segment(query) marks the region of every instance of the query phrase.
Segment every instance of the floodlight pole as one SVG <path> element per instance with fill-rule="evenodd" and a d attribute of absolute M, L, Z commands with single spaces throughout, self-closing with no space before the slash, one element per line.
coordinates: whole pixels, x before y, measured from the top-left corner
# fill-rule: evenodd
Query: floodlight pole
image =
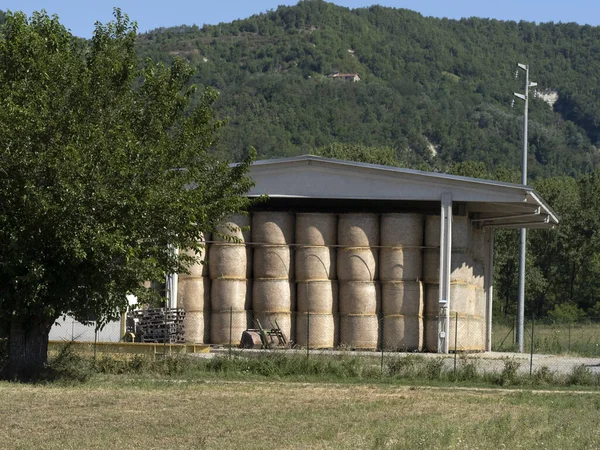
<path fill-rule="evenodd" d="M 526 256 L 526 228 L 520 228 L 520 247 L 519 280 L 517 310 L 517 318 L 516 339 L 518 347 L 518 352 L 522 353 L 524 349 L 524 320 L 525 278 Z M 514 96 L 524 101 L 523 141 L 522 164 L 522 184 L 527 185 L 527 164 L 528 142 L 528 96 L 529 88 L 537 86 L 536 82 L 529 82 L 529 66 L 524 64 L 517 64 L 518 69 L 525 71 L 525 94 L 514 93 Z"/>

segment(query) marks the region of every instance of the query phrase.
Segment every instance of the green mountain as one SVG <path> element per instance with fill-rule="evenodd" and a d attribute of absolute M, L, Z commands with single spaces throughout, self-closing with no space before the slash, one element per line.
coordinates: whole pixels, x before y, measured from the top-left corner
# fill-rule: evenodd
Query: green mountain
<path fill-rule="evenodd" d="M 530 102 L 529 165 L 531 176 L 583 173 L 599 165 L 600 119 L 600 28 L 575 24 L 515 22 L 472 18 L 459 20 L 427 18 L 408 10 L 376 6 L 351 10 L 319 0 L 304 0 L 295 5 L 226 24 L 157 29 L 139 36 L 139 54 L 168 63 L 175 57 L 185 58 L 198 69 L 195 82 L 201 86 L 213 86 L 222 93 L 217 106 L 219 116 L 231 118 L 219 148 L 235 159 L 253 145 L 264 158 L 301 154 L 335 143 L 394 148 L 401 162 L 411 164 L 425 163 L 434 168 L 442 168 L 453 161 L 475 160 L 490 166 L 520 167 L 523 103 L 519 99 L 512 109 L 513 92 L 523 92 L 524 73 L 515 81 L 516 62 L 530 64 L 532 79 L 539 83 L 538 95 Z M 358 73 L 360 82 L 346 81 L 330 76 L 335 73 Z"/>

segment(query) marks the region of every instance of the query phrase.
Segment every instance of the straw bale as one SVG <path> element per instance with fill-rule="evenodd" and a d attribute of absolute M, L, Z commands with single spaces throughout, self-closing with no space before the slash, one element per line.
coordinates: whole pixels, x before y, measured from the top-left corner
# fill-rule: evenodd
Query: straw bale
<path fill-rule="evenodd" d="M 278 325 L 288 341 L 295 341 L 296 335 L 295 331 L 296 327 L 295 321 L 292 322 L 292 318 L 290 312 L 278 312 L 258 311 L 254 311 L 253 318 L 256 327 L 257 319 L 265 330 L 274 328 Z"/>
<path fill-rule="evenodd" d="M 255 212 L 252 216 L 252 231 L 253 241 L 256 243 L 281 244 L 291 244 L 294 240 L 294 234 L 295 218 L 294 214 L 286 212 Z"/>
<path fill-rule="evenodd" d="M 210 312 L 205 313 L 202 311 L 190 311 L 186 313 L 183 321 L 184 331 L 184 338 L 186 343 L 194 343 L 201 344 L 208 343 L 209 332 Z"/>
<path fill-rule="evenodd" d="M 417 280 L 423 278 L 423 253 L 421 248 L 382 248 L 380 252 L 379 266 L 380 280 L 385 281 Z"/>
<path fill-rule="evenodd" d="M 273 245 L 259 245 L 254 248 L 254 261 L 253 270 L 254 278 L 293 278 L 294 274 L 291 256 L 291 250 L 289 246 Z"/>
<path fill-rule="evenodd" d="M 337 339 L 336 338 L 337 329 L 333 314 L 329 314 L 299 313 L 296 317 L 296 344 L 302 347 L 307 347 L 307 323 L 308 321 L 308 346 L 311 348 L 335 348 Z"/>
<path fill-rule="evenodd" d="M 202 248 L 197 252 L 191 249 L 181 250 L 180 249 L 180 253 L 183 253 L 189 256 L 192 256 L 196 258 L 197 262 L 188 267 L 189 274 L 181 273 L 179 274 L 179 278 L 193 277 L 208 276 L 208 265 L 206 264 L 208 260 L 207 256 L 208 252 L 208 244 L 204 244 Z"/>
<path fill-rule="evenodd" d="M 381 282 L 382 310 L 384 316 L 390 315 L 419 316 L 423 314 L 424 300 L 422 283 L 418 281 L 407 281 L 403 282 Z"/>
<path fill-rule="evenodd" d="M 338 285 L 336 281 L 305 281 L 297 283 L 297 311 L 302 313 L 309 312 L 313 313 L 330 314 L 338 311 Z"/>
<path fill-rule="evenodd" d="M 471 229 L 470 222 L 466 216 L 458 216 L 454 215 L 452 221 L 452 249 L 464 252 L 470 248 L 471 244 Z M 440 246 L 440 215 L 428 215 L 425 220 L 425 246 Z"/>
<path fill-rule="evenodd" d="M 460 283 L 462 284 L 451 284 L 450 289 L 450 314 L 452 318 L 457 313 L 460 315 L 467 315 L 471 316 L 474 315 L 476 307 L 476 295 L 474 287 L 470 285 Z"/>
<path fill-rule="evenodd" d="M 210 246 L 209 257 L 209 270 L 211 279 L 222 278 L 237 278 L 242 279 L 247 278 L 249 264 L 247 247 L 243 244 L 214 244 Z"/>
<path fill-rule="evenodd" d="M 292 291 L 295 285 L 286 279 L 254 279 L 253 286 L 252 303 L 253 309 L 255 313 L 267 311 L 272 312 L 290 312 L 292 307 Z"/>
<path fill-rule="evenodd" d="M 364 247 L 355 247 L 353 248 L 339 248 L 337 252 L 337 276 L 338 280 L 347 281 L 373 281 L 377 279 L 378 275 L 378 250 Z"/>
<path fill-rule="evenodd" d="M 470 251 L 476 261 L 484 262 L 485 258 L 486 248 L 485 236 L 485 232 L 483 229 L 479 229 L 473 228 L 472 230 L 471 251 Z"/>
<path fill-rule="evenodd" d="M 205 277 L 201 277 L 197 278 L 187 278 L 178 280 L 177 299 L 179 304 L 184 308 L 186 312 L 197 311 L 202 311 L 210 307 L 210 280 Z"/>
<path fill-rule="evenodd" d="M 338 244 L 345 246 L 358 247 L 366 247 L 379 245 L 379 217 L 375 214 L 340 214 L 338 221 Z"/>
<path fill-rule="evenodd" d="M 463 252 L 469 252 L 471 247 L 471 223 L 466 216 L 460 216 L 454 215 L 452 223 L 452 250 L 459 250 Z"/>
<path fill-rule="evenodd" d="M 218 278 L 211 281 L 211 309 L 214 311 L 223 311 L 231 308 L 235 311 L 240 311 L 249 309 L 251 286 L 251 281 L 243 279 L 234 279 Z"/>
<path fill-rule="evenodd" d="M 350 281 L 348 282 L 340 282 L 339 289 L 339 310 L 341 314 L 375 314 L 379 312 L 381 304 L 381 290 L 378 282 L 358 282 Z"/>
<path fill-rule="evenodd" d="M 466 253 L 452 251 L 451 256 L 451 269 L 450 280 L 468 283 L 473 282 L 473 275 L 474 263 L 472 257 Z M 439 249 L 424 249 L 423 256 L 423 281 L 431 283 L 435 283 L 439 282 L 440 257 Z"/>
<path fill-rule="evenodd" d="M 320 246 L 312 246 L 308 247 L 297 247 L 295 253 L 295 278 L 298 281 L 313 280 L 330 280 L 335 279 L 337 275 L 336 258 L 336 249 Z"/>
<path fill-rule="evenodd" d="M 393 213 L 395 214 L 383 214 L 381 217 L 381 232 L 380 241 L 382 246 L 400 247 L 411 246 L 423 246 L 424 216 L 419 214 Z"/>
<path fill-rule="evenodd" d="M 340 345 L 356 349 L 377 349 L 379 338 L 379 321 L 377 315 L 340 315 Z"/>
<path fill-rule="evenodd" d="M 440 247 L 440 215 L 425 215 L 424 241 L 425 246 L 432 247 Z"/>
<path fill-rule="evenodd" d="M 451 283 L 450 288 L 450 317 L 457 313 L 461 316 L 467 316 L 471 317 L 478 314 L 483 308 L 483 314 L 485 317 L 485 295 L 478 297 L 478 289 L 470 284 L 460 283 Z M 426 315 L 437 315 L 439 302 L 439 284 L 425 284 L 425 298 L 424 311 Z"/>
<path fill-rule="evenodd" d="M 301 245 L 320 246 L 336 245 L 337 241 L 337 217 L 335 214 L 315 213 L 296 213 L 296 243 Z"/>
<path fill-rule="evenodd" d="M 438 347 L 438 318 L 434 316 L 425 316 L 423 321 L 424 327 L 424 342 L 425 350 L 431 352 L 436 352 Z"/>
<path fill-rule="evenodd" d="M 249 242 L 252 240 L 250 227 L 251 223 L 251 219 L 250 215 L 238 214 L 234 214 L 217 227 L 216 233 L 212 234 L 213 241 L 220 242 L 231 242 L 231 238 L 238 239 L 242 242 Z"/>
<path fill-rule="evenodd" d="M 473 286 L 474 296 L 475 300 L 474 302 L 473 315 L 476 317 L 480 317 L 485 318 L 486 314 L 486 303 L 487 305 L 485 291 L 482 287 Z"/>
<path fill-rule="evenodd" d="M 230 341 L 230 322 L 231 324 L 231 341 L 232 345 L 239 345 L 242 333 L 248 328 L 248 316 L 246 311 L 233 311 L 232 313 L 229 311 L 212 311 L 210 317 L 210 344 L 221 345 L 228 345 Z"/>
<path fill-rule="evenodd" d="M 465 317 L 458 316 L 458 332 L 455 336 L 456 322 L 452 317 L 450 321 L 449 332 L 449 351 L 455 351 L 455 338 L 456 340 L 456 348 L 460 351 L 476 352 L 485 351 L 485 321 L 479 318 Z"/>
<path fill-rule="evenodd" d="M 424 333 L 424 329 L 423 318 L 419 316 L 388 315 L 383 318 L 383 331 L 382 336 L 384 350 L 414 351 L 422 351 L 423 347 Z"/>

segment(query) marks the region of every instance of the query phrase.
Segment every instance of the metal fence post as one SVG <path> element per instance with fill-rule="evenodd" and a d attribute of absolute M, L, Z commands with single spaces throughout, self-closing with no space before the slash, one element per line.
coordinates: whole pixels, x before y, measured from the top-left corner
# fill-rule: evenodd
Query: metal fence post
<path fill-rule="evenodd" d="M 307 362 L 309 358 L 310 346 L 310 312 L 311 311 L 307 310 L 306 333 L 306 354 Z"/>
<path fill-rule="evenodd" d="M 380 334 L 381 341 L 380 339 L 381 355 L 380 367 L 381 375 L 383 375 L 384 367 L 384 346 L 383 333 Z M 383 318 L 381 317 L 379 318 L 380 324 L 379 330 L 383 330 Z"/>
<path fill-rule="evenodd" d="M 232 354 L 232 322 L 233 310 L 231 306 L 230 309 L 230 315 L 229 334 L 229 357 L 231 360 Z"/>
<path fill-rule="evenodd" d="M 532 316 L 532 325 L 531 340 L 531 344 L 530 363 L 530 377 L 532 374 L 533 363 L 534 343 L 534 330 L 535 318 L 536 317 Z"/>
<path fill-rule="evenodd" d="M 457 365 L 457 356 L 458 352 L 457 348 L 458 324 L 458 312 L 456 312 L 455 321 L 455 329 L 454 350 L 454 377 L 456 381 Z"/>

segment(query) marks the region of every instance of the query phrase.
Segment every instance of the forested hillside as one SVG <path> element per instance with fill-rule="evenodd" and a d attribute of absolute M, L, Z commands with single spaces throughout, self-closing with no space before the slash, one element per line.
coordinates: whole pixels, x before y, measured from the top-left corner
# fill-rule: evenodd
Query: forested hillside
<path fill-rule="evenodd" d="M 318 0 L 305 0 L 297 4 L 228 24 L 157 29 L 139 36 L 139 54 L 167 63 L 176 57 L 185 58 L 198 68 L 196 83 L 215 87 L 222 94 L 217 106 L 219 115 L 232 118 L 220 143 L 220 150 L 236 159 L 252 145 L 265 158 L 302 154 L 337 142 L 372 147 L 392 147 L 401 165 L 420 165 L 443 171 L 452 162 L 471 160 L 484 162 L 488 168 L 520 166 L 523 103 L 518 99 L 512 109 L 513 92 L 523 92 L 524 74 L 515 80 L 516 62 L 530 64 L 532 80 L 539 82 L 538 95 L 530 102 L 530 176 L 575 175 L 594 169 L 600 161 L 597 146 L 600 139 L 600 28 L 573 24 L 540 24 L 482 19 L 450 20 L 424 17 L 413 11 L 376 6 L 352 10 Z M 334 72 L 359 74 L 359 83 L 330 77 Z M 190 23 L 203 18 L 190 17 Z"/>

